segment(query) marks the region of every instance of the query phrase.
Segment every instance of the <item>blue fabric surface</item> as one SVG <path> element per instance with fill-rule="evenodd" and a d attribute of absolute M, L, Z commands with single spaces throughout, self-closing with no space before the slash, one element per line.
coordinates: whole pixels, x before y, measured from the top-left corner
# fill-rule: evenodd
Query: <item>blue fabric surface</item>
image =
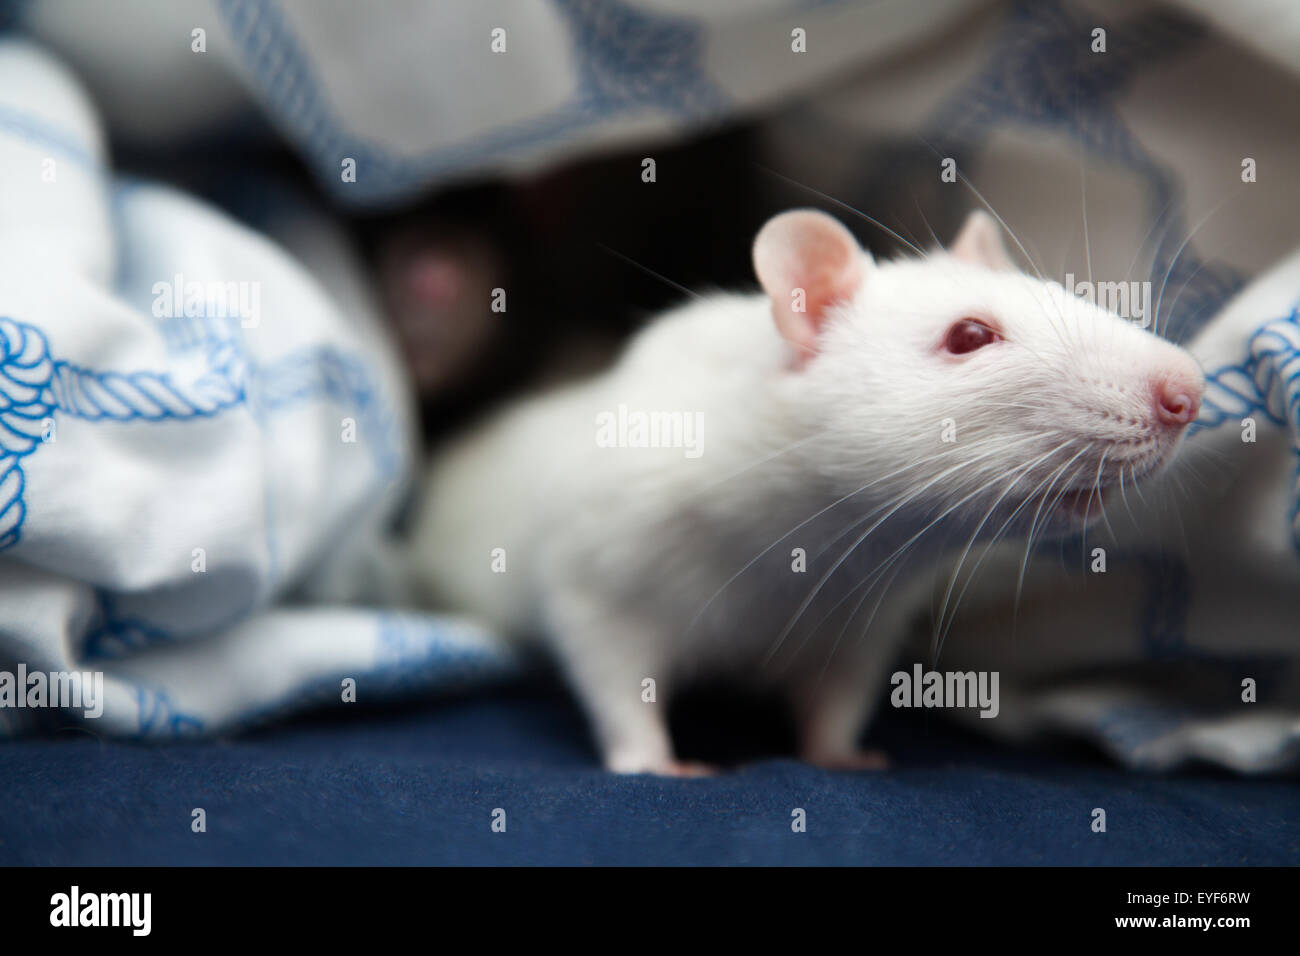
<path fill-rule="evenodd" d="M 497 697 L 306 721 L 224 741 L 142 745 L 69 734 L 57 739 L 16 739 L 0 747 L 0 864 L 195 864 L 1284 864 L 1300 862 L 1300 793 L 1294 780 L 1243 780 L 1216 774 L 1141 776 L 1118 769 L 1087 752 L 1051 754 L 1007 751 L 950 729 L 938 720 L 887 714 L 878 736 L 897 764 L 887 773 L 827 773 L 787 760 L 759 761 L 717 778 L 685 781 L 619 777 L 598 770 L 578 714 L 564 696 L 536 687 Z M 207 811 L 207 833 L 191 833 L 191 810 Z M 507 813 L 506 833 L 491 832 L 491 813 L 499 806 Z M 1107 810 L 1107 833 L 1090 831 L 1094 807 Z M 791 810 L 807 811 L 807 833 L 791 832 Z"/>

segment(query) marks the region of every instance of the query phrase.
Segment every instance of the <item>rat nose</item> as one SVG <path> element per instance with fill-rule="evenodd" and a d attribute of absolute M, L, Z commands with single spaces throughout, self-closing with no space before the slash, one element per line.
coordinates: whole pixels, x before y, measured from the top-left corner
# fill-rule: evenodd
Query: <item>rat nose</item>
<path fill-rule="evenodd" d="M 1164 425 L 1171 428 L 1182 428 L 1194 421 L 1198 415 L 1203 388 L 1201 379 L 1180 375 L 1172 375 L 1157 379 L 1152 386 L 1157 419 Z"/>

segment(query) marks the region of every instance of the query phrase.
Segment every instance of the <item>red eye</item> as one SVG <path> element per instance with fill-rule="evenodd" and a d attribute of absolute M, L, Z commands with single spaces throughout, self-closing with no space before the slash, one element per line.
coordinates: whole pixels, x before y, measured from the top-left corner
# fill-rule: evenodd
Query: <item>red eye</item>
<path fill-rule="evenodd" d="M 960 355 L 971 352 L 1000 340 L 1001 336 L 991 328 L 978 320 L 966 318 L 957 322 L 949 329 L 944 342 L 944 348 L 951 353 Z"/>

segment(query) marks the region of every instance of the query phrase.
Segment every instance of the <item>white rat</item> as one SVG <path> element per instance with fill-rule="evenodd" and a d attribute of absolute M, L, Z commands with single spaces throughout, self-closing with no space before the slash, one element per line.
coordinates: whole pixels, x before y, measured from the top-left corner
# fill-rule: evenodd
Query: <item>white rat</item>
<path fill-rule="evenodd" d="M 676 759 L 666 722 L 666 703 L 681 685 L 703 674 L 774 685 L 790 694 L 804 760 L 841 769 L 881 766 L 881 757 L 857 744 L 900 643 L 917 588 L 929 586 L 937 552 L 1001 534 L 1024 535 L 1095 519 L 1108 486 L 1135 480 L 1167 463 L 1200 405 L 1203 375 L 1188 353 L 1103 309 L 1013 269 L 993 218 L 974 212 L 951 247 L 917 260 L 875 262 L 837 220 L 818 211 L 798 210 L 775 216 L 758 233 L 752 254 L 762 294 L 710 296 L 659 318 L 637 335 L 615 367 L 592 380 L 521 402 L 447 450 L 433 464 L 412 551 L 428 602 L 474 613 L 512 636 L 542 638 L 559 659 L 589 718 L 605 765 L 614 771 L 688 775 L 704 769 Z"/>

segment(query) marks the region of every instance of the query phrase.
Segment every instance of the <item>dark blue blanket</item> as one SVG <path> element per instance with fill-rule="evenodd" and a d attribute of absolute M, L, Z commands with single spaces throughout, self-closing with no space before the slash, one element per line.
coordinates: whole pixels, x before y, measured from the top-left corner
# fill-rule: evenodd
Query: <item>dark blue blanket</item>
<path fill-rule="evenodd" d="M 1132 864 L 1283 864 L 1300 862 L 1300 792 L 1294 780 L 1243 780 L 1215 774 L 1141 776 L 1115 768 L 1089 752 L 1014 753 L 949 728 L 940 720 L 887 714 L 877 736 L 895 756 L 896 768 L 886 773 L 827 773 L 784 759 L 760 761 L 714 779 L 683 781 L 609 775 L 597 767 L 579 716 L 564 696 L 538 687 L 491 699 L 469 699 L 340 719 L 312 719 L 231 740 L 154 746 L 122 743 L 77 734 L 0 743 L 0 864 Z M 199 806 L 207 812 L 207 832 L 191 833 L 191 812 Z M 1092 810 L 1106 809 L 1107 833 L 1091 832 Z M 791 832 L 793 809 L 806 810 L 807 832 Z M 506 833 L 490 830 L 495 807 L 506 810 Z"/>

